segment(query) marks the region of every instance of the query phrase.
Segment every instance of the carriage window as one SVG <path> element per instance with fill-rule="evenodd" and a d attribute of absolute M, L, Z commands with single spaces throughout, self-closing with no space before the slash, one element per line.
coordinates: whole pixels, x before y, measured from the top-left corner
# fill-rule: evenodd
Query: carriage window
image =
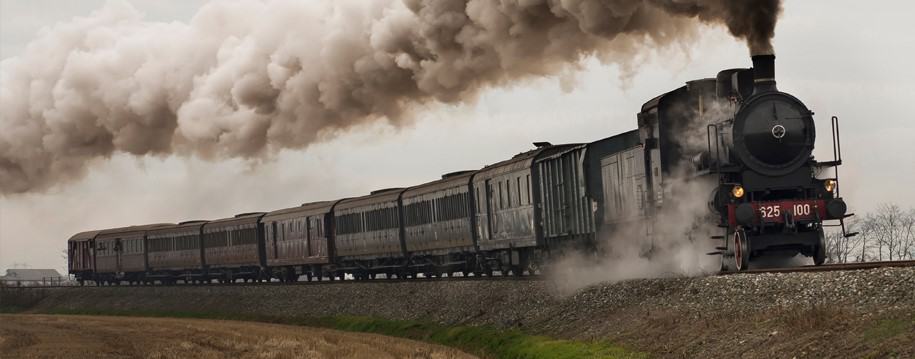
<path fill-rule="evenodd" d="M 504 207 L 504 199 L 503 192 L 502 187 L 503 189 L 503 184 L 500 180 L 499 185 L 499 189 L 498 193 L 499 199 L 499 209 L 505 208 Z"/>
<path fill-rule="evenodd" d="M 445 221 L 449 219 L 450 217 L 449 213 L 448 212 L 448 198 L 449 197 L 445 196 L 440 198 L 437 201 L 439 204 L 438 208 L 441 212 L 437 219 L 437 220 L 441 221 Z"/>
<path fill-rule="evenodd" d="M 522 193 L 521 178 L 520 176 L 516 178 L 517 201 L 517 205 L 520 206 L 522 205 Z"/>
<path fill-rule="evenodd" d="M 480 188 L 476 187 L 474 189 L 475 193 L 474 195 L 476 208 L 477 212 L 478 213 L 482 212 L 481 206 L 480 193 L 479 189 Z"/>
<path fill-rule="evenodd" d="M 505 180 L 506 188 L 506 194 L 505 192 L 506 200 L 506 208 L 511 208 L 512 206 L 511 193 L 512 191 L 511 180 L 510 178 Z"/>
<path fill-rule="evenodd" d="M 531 182 L 529 173 L 526 177 L 527 203 L 528 205 L 532 204 Z"/>

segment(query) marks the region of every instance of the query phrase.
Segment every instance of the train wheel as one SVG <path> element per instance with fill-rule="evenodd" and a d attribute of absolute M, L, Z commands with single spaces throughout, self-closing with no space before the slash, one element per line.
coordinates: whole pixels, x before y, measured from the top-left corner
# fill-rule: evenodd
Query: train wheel
<path fill-rule="evenodd" d="M 749 265 L 749 251 L 748 240 L 745 232 L 743 229 L 739 229 L 734 232 L 733 237 L 734 267 L 737 271 L 742 271 L 748 269 Z"/>
<path fill-rule="evenodd" d="M 817 244 L 815 248 L 813 257 L 814 265 L 819 266 L 825 263 L 826 257 L 826 246 L 824 233 L 823 233 L 822 229 L 818 231 L 818 239 Z"/>

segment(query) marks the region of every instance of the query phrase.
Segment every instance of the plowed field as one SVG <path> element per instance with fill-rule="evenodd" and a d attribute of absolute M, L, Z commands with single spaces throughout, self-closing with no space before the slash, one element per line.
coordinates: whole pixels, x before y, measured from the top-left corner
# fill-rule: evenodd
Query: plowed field
<path fill-rule="evenodd" d="M 475 357 L 450 348 L 403 339 L 371 334 L 353 333 L 322 329 L 260 323 L 189 319 L 82 316 L 25 315 L 0 315 L 0 357 L 5 358 L 312 358 L 356 358 L 377 359 L 388 358 L 459 359 Z"/>

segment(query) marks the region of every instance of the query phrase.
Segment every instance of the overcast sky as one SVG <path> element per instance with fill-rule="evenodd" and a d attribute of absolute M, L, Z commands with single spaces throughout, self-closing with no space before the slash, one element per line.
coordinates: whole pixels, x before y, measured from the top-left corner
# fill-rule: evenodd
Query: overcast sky
<path fill-rule="evenodd" d="M 304 151 L 283 151 L 275 161 L 258 165 L 239 160 L 212 162 L 180 157 L 135 157 L 121 154 L 92 165 L 88 178 L 40 193 L 0 197 L 0 270 L 21 262 L 31 267 L 65 269 L 65 259 L 60 258 L 68 237 L 79 231 L 147 223 L 220 218 L 243 212 L 277 209 L 314 201 L 361 195 L 378 188 L 414 185 L 435 179 L 445 172 L 479 168 L 530 148 L 533 141 L 587 142 L 636 128 L 636 112 L 645 101 L 694 79 L 714 76 L 720 69 L 750 66 L 746 47 L 719 28 L 706 28 L 700 41 L 685 53 L 650 55 L 632 80 L 621 82 L 618 69 L 592 60 L 575 76 L 576 86 L 570 91 L 563 91 L 558 78 L 544 78 L 519 83 L 511 87 L 486 91 L 476 102 L 457 106 L 431 105 L 421 111 L 413 125 L 398 129 L 382 124 L 359 127 L 333 141 L 312 146 Z M 864 213 L 887 201 L 910 207 L 915 199 L 915 125 L 912 108 L 915 97 L 915 46 L 914 3 L 907 1 L 882 1 L 880 7 L 869 7 L 869 2 L 788 0 L 776 31 L 777 76 L 779 89 L 796 95 L 814 111 L 818 130 L 816 157 L 830 160 L 829 116 L 840 116 L 845 164 L 841 170 L 842 193 L 853 212 Z M 0 0 L 0 59 L 18 56 L 43 28 L 77 16 L 84 16 L 104 5 L 104 1 Z M 188 21 L 204 1 L 129 1 L 152 21 Z"/>

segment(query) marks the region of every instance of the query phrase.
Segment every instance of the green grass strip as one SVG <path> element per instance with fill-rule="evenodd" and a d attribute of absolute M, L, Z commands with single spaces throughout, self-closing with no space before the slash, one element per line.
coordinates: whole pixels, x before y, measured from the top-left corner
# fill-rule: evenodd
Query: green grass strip
<path fill-rule="evenodd" d="M 544 336 L 530 335 L 515 329 L 501 329 L 485 326 L 447 326 L 425 322 L 388 320 L 368 317 L 350 316 L 341 316 L 317 318 L 260 316 L 235 313 L 193 312 L 53 310 L 45 314 L 86 315 L 105 315 L 207 319 L 252 321 L 326 328 L 354 332 L 372 333 L 421 341 L 457 348 L 484 358 L 517 359 L 559 359 L 604 358 L 608 359 L 625 358 L 648 358 L 646 354 L 628 350 L 605 341 L 593 341 L 589 342 L 557 339 Z"/>

